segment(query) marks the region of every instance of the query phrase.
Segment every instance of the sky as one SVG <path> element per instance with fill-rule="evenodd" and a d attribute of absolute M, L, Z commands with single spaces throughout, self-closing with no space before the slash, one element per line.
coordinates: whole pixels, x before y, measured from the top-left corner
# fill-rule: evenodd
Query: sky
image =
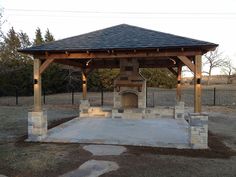
<path fill-rule="evenodd" d="M 109 0 L 41 0 L 0 0 L 0 6 L 3 10 L 3 15 L 5 22 L 3 26 L 4 33 L 8 31 L 10 27 L 14 27 L 16 31 L 22 30 L 28 34 L 32 40 L 38 26 L 44 32 L 48 27 L 56 39 L 60 39 L 85 33 L 112 26 L 125 23 L 150 29 L 174 34 L 207 41 L 219 44 L 219 50 L 222 51 L 224 56 L 228 56 L 236 67 L 236 47 L 235 43 L 236 35 L 236 0 L 177 0 L 179 1 L 171 0 L 115 0 L 117 1 Z M 219 70 L 215 69 L 214 74 L 218 74 Z"/>

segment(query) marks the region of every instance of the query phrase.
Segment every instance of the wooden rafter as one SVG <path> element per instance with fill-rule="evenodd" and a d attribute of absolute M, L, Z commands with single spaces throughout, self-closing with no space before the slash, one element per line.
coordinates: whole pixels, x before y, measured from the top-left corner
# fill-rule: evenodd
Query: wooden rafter
<path fill-rule="evenodd" d="M 47 61 L 46 59 L 40 67 L 39 72 L 41 75 L 47 67 L 55 60 L 53 59 L 47 59 Z"/>
<path fill-rule="evenodd" d="M 168 70 L 172 72 L 175 76 L 178 76 L 178 74 L 172 67 L 168 67 Z"/>
<path fill-rule="evenodd" d="M 188 57 L 184 56 L 178 56 L 179 59 L 193 72 L 195 71 L 194 65 Z"/>

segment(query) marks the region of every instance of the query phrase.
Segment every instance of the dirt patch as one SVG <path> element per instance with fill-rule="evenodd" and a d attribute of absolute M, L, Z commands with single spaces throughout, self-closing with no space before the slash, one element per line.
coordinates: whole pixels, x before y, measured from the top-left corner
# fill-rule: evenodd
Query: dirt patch
<path fill-rule="evenodd" d="M 128 150 L 128 153 L 136 155 L 151 154 L 171 155 L 182 156 L 189 157 L 193 157 L 212 158 L 229 158 L 236 155 L 236 152 L 231 149 L 225 145 L 222 141 L 222 138 L 210 132 L 208 134 L 209 138 L 208 139 L 208 143 L 209 149 L 201 150 L 184 149 L 166 148 L 146 147 L 142 147 L 126 146 Z"/>
<path fill-rule="evenodd" d="M 30 176 L 31 177 L 39 177 L 46 176 L 55 177 L 61 174 L 63 174 L 76 168 L 91 158 L 91 154 L 82 149 L 81 145 L 75 144 L 52 144 L 46 143 L 48 144 L 34 143 L 27 143 L 21 142 L 23 143 L 8 144 L 0 147 L 1 151 L 0 156 L 1 161 L 0 166 L 0 172 L 8 176 L 26 177 Z"/>

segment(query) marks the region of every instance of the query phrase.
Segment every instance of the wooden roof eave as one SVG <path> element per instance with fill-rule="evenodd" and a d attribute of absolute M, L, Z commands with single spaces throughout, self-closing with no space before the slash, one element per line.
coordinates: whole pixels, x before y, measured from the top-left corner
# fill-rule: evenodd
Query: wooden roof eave
<path fill-rule="evenodd" d="M 158 49 L 154 50 L 135 50 L 129 51 L 131 50 L 117 51 L 110 51 L 90 52 L 74 52 L 72 53 L 68 51 L 62 52 L 53 53 L 49 52 L 39 53 L 35 53 L 33 54 L 34 58 L 45 59 L 112 59 L 133 58 L 151 58 L 166 57 L 185 56 L 189 56 L 202 55 L 204 51 L 201 49 L 189 50 L 191 49 L 184 50 L 182 47 L 181 49 L 177 49 L 167 50 L 169 49 L 162 50 Z"/>

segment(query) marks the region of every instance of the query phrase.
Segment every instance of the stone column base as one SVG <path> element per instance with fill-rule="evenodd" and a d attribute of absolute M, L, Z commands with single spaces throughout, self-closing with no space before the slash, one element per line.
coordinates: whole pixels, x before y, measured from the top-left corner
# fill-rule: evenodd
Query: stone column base
<path fill-rule="evenodd" d="M 80 117 L 85 117 L 89 115 L 89 112 L 90 104 L 88 100 L 80 100 L 80 109 L 79 107 L 80 111 Z"/>
<path fill-rule="evenodd" d="M 197 113 L 193 113 L 189 114 L 190 119 L 189 120 L 190 127 L 189 131 L 190 137 L 190 144 L 193 149 L 207 149 L 208 147 L 208 116 L 207 114 Z"/>
<path fill-rule="evenodd" d="M 47 133 L 47 112 L 45 111 L 42 111 L 38 112 L 29 112 L 28 115 L 28 141 L 40 141 L 44 138 L 46 137 Z"/>
<path fill-rule="evenodd" d="M 184 102 L 177 102 L 176 106 L 174 108 L 174 118 L 177 119 L 184 119 L 184 112 L 185 114 L 184 107 Z"/>

